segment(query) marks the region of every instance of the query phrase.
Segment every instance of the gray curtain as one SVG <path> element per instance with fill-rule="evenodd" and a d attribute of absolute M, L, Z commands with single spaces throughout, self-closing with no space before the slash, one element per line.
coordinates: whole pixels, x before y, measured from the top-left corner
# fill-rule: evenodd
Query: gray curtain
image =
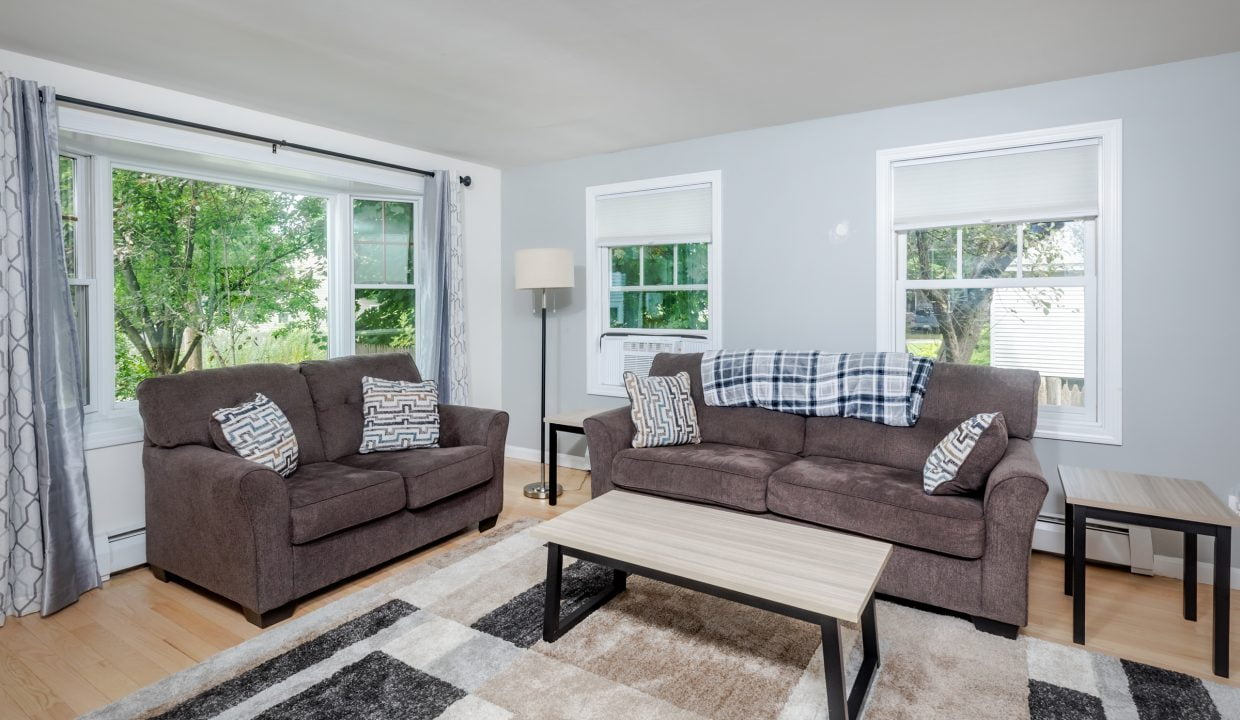
<path fill-rule="evenodd" d="M 58 187 L 58 125 L 54 90 L 0 74 L 0 279 L 0 453 L 0 563 L 0 619 L 39 610 L 45 616 L 75 602 L 82 593 L 100 584 L 93 539 L 83 437 L 83 414 L 78 342 L 66 271 Z"/>
<path fill-rule="evenodd" d="M 437 380 L 440 403 L 468 404 L 469 391 L 464 313 L 463 243 L 460 208 L 461 192 L 457 177 L 446 171 L 437 171 L 433 179 L 428 180 L 424 211 L 425 227 L 420 236 L 416 259 L 415 355 L 417 364 L 424 378 Z"/>

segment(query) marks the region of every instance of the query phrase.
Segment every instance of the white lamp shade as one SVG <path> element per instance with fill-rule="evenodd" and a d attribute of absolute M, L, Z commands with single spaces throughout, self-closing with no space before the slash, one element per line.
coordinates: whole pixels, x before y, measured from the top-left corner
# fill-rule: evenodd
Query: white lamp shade
<path fill-rule="evenodd" d="M 569 288 L 574 287 L 574 271 L 572 250 L 565 248 L 538 248 L 518 250 L 515 256 L 515 266 L 516 289 Z"/>

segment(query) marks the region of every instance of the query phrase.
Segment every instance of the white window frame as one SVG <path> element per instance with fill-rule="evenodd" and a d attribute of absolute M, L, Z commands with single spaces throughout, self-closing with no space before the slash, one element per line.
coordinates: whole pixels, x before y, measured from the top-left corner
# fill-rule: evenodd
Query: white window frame
<path fill-rule="evenodd" d="M 587 377 L 587 394 L 614 397 L 626 397 L 626 390 L 622 387 L 603 384 L 600 380 L 601 336 L 607 332 L 630 332 L 637 335 L 667 336 L 704 335 L 711 349 L 721 348 L 723 333 L 722 263 L 722 225 L 721 221 L 722 171 L 715 170 L 587 187 L 585 191 L 587 331 L 586 339 Z M 709 184 L 712 190 L 712 225 L 708 264 L 709 277 L 706 285 L 676 286 L 676 289 L 691 290 L 707 289 L 708 295 L 709 328 L 705 330 L 651 329 L 613 330 L 609 327 L 610 283 L 607 273 L 609 248 L 598 246 L 596 215 L 597 201 L 600 197 L 625 193 L 666 191 Z M 644 285 L 624 288 L 631 290 L 648 289 Z M 666 286 L 649 289 L 664 290 Z"/>
<path fill-rule="evenodd" d="M 88 358 L 92 381 L 92 403 L 86 413 L 86 449 L 91 449 L 141 441 L 143 425 L 134 401 L 115 401 L 112 176 L 114 167 L 326 198 L 327 249 L 328 357 L 351 354 L 354 346 L 352 244 L 352 197 L 415 203 L 415 248 L 422 229 L 421 203 L 425 191 L 424 178 L 392 170 L 291 151 L 273 155 L 269 147 L 200 132 L 70 108 L 60 108 L 60 130 L 90 136 L 107 147 L 112 140 L 203 156 L 204 160 L 244 163 L 264 175 L 281 174 L 278 181 L 219 170 L 207 163 L 200 167 L 180 161 L 154 162 L 149 157 L 131 158 L 122 150 L 103 152 L 62 139 L 61 154 L 86 159 L 89 170 L 87 208 L 79 217 L 79 238 L 85 232 L 91 240 L 90 256 L 94 271 L 88 303 Z M 351 192 L 351 185 L 391 188 L 392 193 Z M 322 184 L 300 184 L 296 178 L 314 175 Z"/>
<path fill-rule="evenodd" d="M 348 259 L 345 267 L 350 285 L 347 304 L 350 310 L 348 337 L 349 347 L 343 354 L 353 354 L 356 349 L 356 322 L 352 314 L 357 290 L 377 289 L 382 290 L 409 290 L 414 292 L 416 299 L 418 261 L 417 250 L 421 236 L 424 231 L 422 197 L 410 195 L 356 194 L 348 197 L 346 218 L 348 230 L 344 237 L 348 239 Z M 411 219 L 413 234 L 413 262 L 414 274 L 412 283 L 356 283 L 352 262 L 355 254 L 353 250 L 353 202 L 359 200 L 409 203 L 414 206 Z"/>
<path fill-rule="evenodd" d="M 903 351 L 905 327 L 904 294 L 906 290 L 929 285 L 954 288 L 980 287 L 1084 286 L 1087 308 L 1093 308 L 1086 316 L 1086 409 L 1040 407 L 1036 437 L 1061 440 L 1122 445 L 1122 281 L 1121 206 L 1122 184 L 1122 121 L 1114 120 L 884 150 L 876 152 L 877 346 L 880 350 Z M 893 219 L 893 168 L 897 163 L 965 154 L 992 152 L 1075 141 L 1096 141 L 1099 145 L 1099 205 L 1093 233 L 1087 236 L 1086 277 L 927 281 L 904 280 L 901 234 L 895 230 Z M 1053 220 L 1070 218 L 1003 218 L 979 217 L 958 223 L 962 225 L 1003 223 L 1018 220 Z"/>

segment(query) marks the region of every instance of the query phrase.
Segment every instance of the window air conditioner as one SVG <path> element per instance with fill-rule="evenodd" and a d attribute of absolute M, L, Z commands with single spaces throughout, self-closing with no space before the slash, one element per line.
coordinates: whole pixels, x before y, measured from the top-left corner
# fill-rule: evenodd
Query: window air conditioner
<path fill-rule="evenodd" d="M 681 336 L 624 334 L 606 334 L 601 340 L 600 380 L 603 385 L 623 386 L 623 373 L 628 370 L 643 378 L 648 374 L 655 355 L 659 353 L 682 353 L 703 352 L 709 349 L 709 342 L 704 337 Z"/>

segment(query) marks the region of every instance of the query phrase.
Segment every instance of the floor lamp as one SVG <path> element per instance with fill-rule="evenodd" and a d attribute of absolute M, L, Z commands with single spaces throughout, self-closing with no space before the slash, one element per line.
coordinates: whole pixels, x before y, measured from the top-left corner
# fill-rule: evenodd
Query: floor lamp
<path fill-rule="evenodd" d="M 540 435 L 540 459 L 542 472 L 540 482 L 524 486 L 524 495 L 529 498 L 546 499 L 551 495 L 546 474 L 546 462 L 556 462 L 557 458 L 546 458 L 546 424 L 547 322 L 547 289 L 574 287 L 574 271 L 572 251 L 566 248 L 541 248 L 520 250 L 515 255 L 516 275 L 516 290 L 533 289 L 541 292 L 541 365 L 539 429 Z M 557 488 L 557 495 L 563 492 L 562 485 Z"/>

